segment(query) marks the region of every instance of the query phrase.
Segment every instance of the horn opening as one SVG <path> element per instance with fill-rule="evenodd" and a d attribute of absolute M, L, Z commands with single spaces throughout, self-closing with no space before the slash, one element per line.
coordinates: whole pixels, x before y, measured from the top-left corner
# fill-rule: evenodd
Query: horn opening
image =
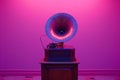
<path fill-rule="evenodd" d="M 54 41 L 59 42 L 64 42 L 70 40 L 75 34 L 77 30 L 77 23 L 75 19 L 70 15 L 65 13 L 60 13 L 56 14 L 49 18 L 46 24 L 46 33 L 48 37 Z"/>

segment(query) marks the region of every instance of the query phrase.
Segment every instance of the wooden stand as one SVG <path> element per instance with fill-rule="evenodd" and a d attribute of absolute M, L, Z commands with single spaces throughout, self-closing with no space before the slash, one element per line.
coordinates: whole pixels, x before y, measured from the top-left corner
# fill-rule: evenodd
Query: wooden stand
<path fill-rule="evenodd" d="M 78 80 L 78 66 L 79 62 L 76 61 L 72 62 L 50 62 L 44 61 L 42 62 L 41 63 L 41 75 L 42 73 L 41 77 L 42 79 L 40 80 Z"/>

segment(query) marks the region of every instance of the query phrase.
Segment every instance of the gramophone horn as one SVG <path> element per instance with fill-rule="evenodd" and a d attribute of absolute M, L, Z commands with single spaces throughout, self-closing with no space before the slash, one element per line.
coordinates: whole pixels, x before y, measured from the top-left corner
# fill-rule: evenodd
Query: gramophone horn
<path fill-rule="evenodd" d="M 64 42 L 69 40 L 74 36 L 77 31 L 77 23 L 75 19 L 70 15 L 65 13 L 58 13 L 54 15 L 49 18 L 46 24 L 46 33 L 48 37 L 54 41 L 59 42 Z"/>

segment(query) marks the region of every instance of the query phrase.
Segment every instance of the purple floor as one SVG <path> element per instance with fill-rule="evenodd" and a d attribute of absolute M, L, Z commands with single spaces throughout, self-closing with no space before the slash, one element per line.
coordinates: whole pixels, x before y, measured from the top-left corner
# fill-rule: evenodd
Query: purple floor
<path fill-rule="evenodd" d="M 78 76 L 78 80 L 120 80 L 120 76 Z M 0 77 L 0 80 L 41 80 L 41 77 L 39 76 L 34 76 L 30 78 L 26 78 L 25 76 L 2 76 L 4 77 Z"/>

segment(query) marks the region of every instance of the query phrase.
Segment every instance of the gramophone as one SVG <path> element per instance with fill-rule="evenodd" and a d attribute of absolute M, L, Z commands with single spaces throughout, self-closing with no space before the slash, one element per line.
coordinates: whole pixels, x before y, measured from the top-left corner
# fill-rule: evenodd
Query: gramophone
<path fill-rule="evenodd" d="M 44 61 L 49 61 L 60 62 L 60 61 L 64 62 L 68 61 L 66 62 L 76 61 L 75 54 L 75 48 L 73 47 L 68 47 L 64 45 L 65 42 L 73 38 L 75 35 L 77 31 L 77 23 L 74 17 L 69 14 L 65 13 L 58 13 L 54 15 L 49 18 L 46 23 L 46 28 L 45 26 L 46 33 L 49 38 L 55 42 L 53 42 L 48 44 L 44 51 L 45 51 L 45 56 Z"/>

